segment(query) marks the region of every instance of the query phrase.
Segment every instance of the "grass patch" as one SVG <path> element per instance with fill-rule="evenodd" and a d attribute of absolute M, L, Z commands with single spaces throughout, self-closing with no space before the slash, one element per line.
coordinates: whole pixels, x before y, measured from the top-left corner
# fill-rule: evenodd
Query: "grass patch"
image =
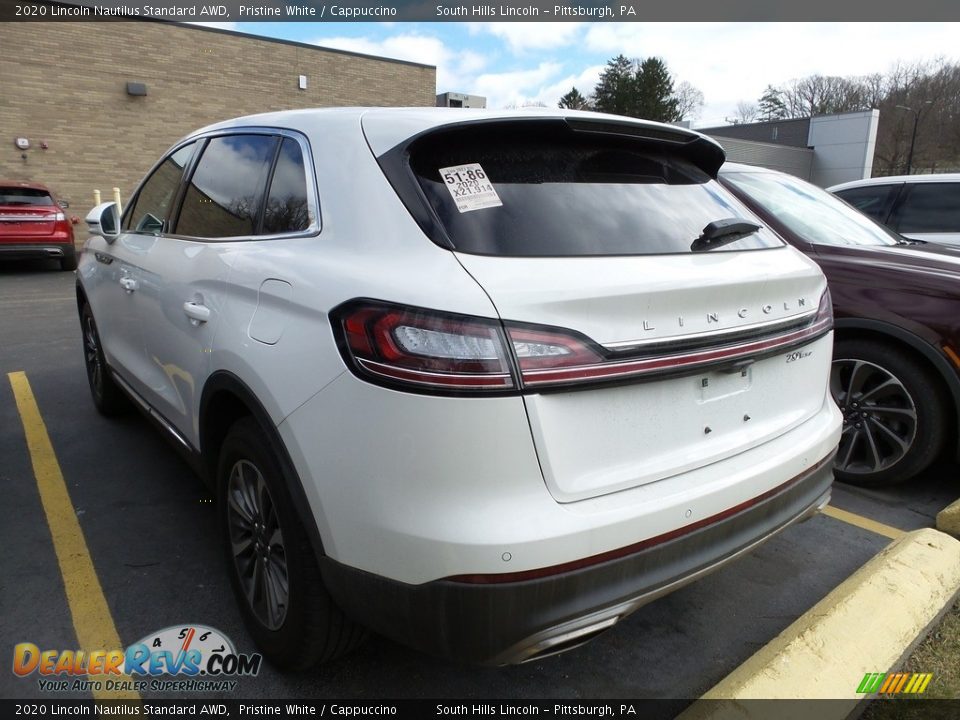
<path fill-rule="evenodd" d="M 904 696 L 900 698 L 883 699 L 871 702 L 861 717 L 865 720 L 925 720 L 929 718 L 956 717 L 960 714 L 960 707 L 955 703 L 931 703 L 930 700 L 960 699 L 960 601 L 944 617 L 938 626 L 923 641 L 900 667 L 891 668 L 891 671 L 933 673 L 933 678 L 922 696 Z"/>

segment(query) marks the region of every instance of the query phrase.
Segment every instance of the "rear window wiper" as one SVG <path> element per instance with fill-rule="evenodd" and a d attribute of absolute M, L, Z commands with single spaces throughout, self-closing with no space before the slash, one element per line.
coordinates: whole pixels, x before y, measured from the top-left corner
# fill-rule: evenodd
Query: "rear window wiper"
<path fill-rule="evenodd" d="M 704 227 L 701 235 L 693 241 L 690 247 L 691 252 L 710 250 L 736 241 L 759 230 L 759 225 L 737 218 L 727 218 L 711 222 Z"/>

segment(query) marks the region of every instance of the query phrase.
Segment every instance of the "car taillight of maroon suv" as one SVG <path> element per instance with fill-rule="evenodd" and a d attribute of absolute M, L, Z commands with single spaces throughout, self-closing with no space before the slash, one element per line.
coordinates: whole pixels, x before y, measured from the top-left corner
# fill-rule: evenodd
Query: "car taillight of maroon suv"
<path fill-rule="evenodd" d="M 77 262 L 72 224 L 47 187 L 33 183 L 0 181 L 0 259 L 32 259 L 39 258 L 58 259 L 61 270 L 72 271 L 77 268 Z"/>

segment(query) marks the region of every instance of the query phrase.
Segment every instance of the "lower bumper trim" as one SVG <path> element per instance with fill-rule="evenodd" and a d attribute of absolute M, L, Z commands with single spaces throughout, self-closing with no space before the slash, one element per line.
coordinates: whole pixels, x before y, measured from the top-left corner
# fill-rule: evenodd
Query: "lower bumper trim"
<path fill-rule="evenodd" d="M 478 664 L 501 665 L 520 663 L 576 647 L 649 602 L 699 578 L 746 553 L 790 525 L 817 513 L 829 500 L 832 477 L 832 454 L 800 475 L 751 501 L 713 518 L 710 524 L 682 529 L 682 533 L 648 546 L 631 546 L 633 552 L 581 568 L 522 581 L 479 584 L 441 580 L 413 586 L 362 571 L 322 557 L 321 570 L 330 594 L 345 612 L 359 622 L 392 639 L 434 655 Z"/>
<path fill-rule="evenodd" d="M 18 244 L 14 245 L 0 244 L 0 258 L 7 259 L 24 259 L 63 258 L 69 251 L 69 246 L 65 245 L 37 244 Z"/>

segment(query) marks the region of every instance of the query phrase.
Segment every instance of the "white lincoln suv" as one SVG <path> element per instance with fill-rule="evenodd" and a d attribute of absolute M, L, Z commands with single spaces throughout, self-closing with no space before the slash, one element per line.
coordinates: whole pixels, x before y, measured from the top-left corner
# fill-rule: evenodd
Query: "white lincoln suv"
<path fill-rule="evenodd" d="M 486 664 L 513 664 L 574 647 L 615 624 L 633 610 L 736 557 L 827 503 L 842 419 L 828 392 L 832 337 L 831 303 L 823 275 L 812 262 L 785 244 L 715 181 L 724 151 L 696 132 L 613 116 L 567 111 L 503 112 L 430 109 L 329 109 L 282 112 L 241 118 L 204 128 L 178 142 L 151 170 L 120 215 L 112 202 L 96 207 L 86 219 L 92 232 L 80 259 L 77 292 L 89 382 L 96 407 L 110 416 L 132 403 L 158 424 L 216 492 L 225 559 L 246 625 L 265 656 L 282 667 L 308 667 L 352 648 L 368 628 L 435 655 Z"/>

